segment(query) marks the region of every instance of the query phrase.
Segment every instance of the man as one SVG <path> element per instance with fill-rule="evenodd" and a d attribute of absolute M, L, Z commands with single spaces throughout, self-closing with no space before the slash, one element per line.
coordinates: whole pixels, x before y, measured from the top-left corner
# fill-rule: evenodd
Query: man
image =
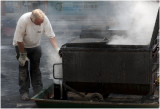
<path fill-rule="evenodd" d="M 40 43 L 41 37 L 43 34 L 49 38 L 50 42 L 54 48 L 55 50 L 56 48 L 58 54 L 59 49 L 57 43 L 54 32 L 53 33 L 52 27 L 49 20 L 45 14 L 40 9 L 36 9 L 31 12 L 26 13 L 21 16 L 18 21 L 17 24 L 15 32 L 13 41 L 13 45 L 14 45 L 16 50 L 17 56 L 16 56 L 19 62 L 19 84 L 20 88 L 19 90 L 21 97 L 22 100 L 29 100 L 29 96 L 30 80 L 33 88 L 34 94 L 38 93 L 42 88 L 43 86 L 41 78 L 41 74 L 39 66 L 40 63 L 41 51 Z M 29 70 L 28 72 L 28 67 L 30 68 Z M 29 65 L 30 62 L 30 67 Z"/>

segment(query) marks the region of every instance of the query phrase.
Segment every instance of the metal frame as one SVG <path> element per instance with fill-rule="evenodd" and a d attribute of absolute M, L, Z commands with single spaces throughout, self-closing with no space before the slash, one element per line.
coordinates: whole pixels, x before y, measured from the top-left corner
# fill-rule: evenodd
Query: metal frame
<path fill-rule="evenodd" d="M 62 78 L 57 78 L 55 77 L 54 68 L 56 65 L 62 65 L 62 63 L 57 63 L 53 64 L 53 78 L 56 79 L 64 79 Z"/>

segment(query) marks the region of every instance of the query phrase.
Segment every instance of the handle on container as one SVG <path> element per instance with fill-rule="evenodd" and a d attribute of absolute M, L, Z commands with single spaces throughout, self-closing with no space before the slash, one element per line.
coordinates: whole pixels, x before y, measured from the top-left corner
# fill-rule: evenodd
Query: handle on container
<path fill-rule="evenodd" d="M 53 78 L 56 79 L 64 79 L 62 78 L 56 78 L 54 72 L 54 67 L 57 65 L 62 65 L 62 63 L 57 63 L 53 64 Z"/>

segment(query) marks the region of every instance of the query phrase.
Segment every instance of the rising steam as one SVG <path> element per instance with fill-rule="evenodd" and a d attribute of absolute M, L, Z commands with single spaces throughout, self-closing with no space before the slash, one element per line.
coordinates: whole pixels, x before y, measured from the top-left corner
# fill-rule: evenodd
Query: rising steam
<path fill-rule="evenodd" d="M 124 15 L 125 20 L 126 19 L 125 17 L 129 17 L 130 19 L 130 21 L 124 21 L 121 17 L 121 21 L 119 22 L 128 22 L 129 24 L 128 31 L 127 29 L 127 34 L 126 36 L 122 36 L 114 35 L 109 43 L 110 44 L 114 44 L 131 45 L 145 45 L 149 44 L 151 39 L 153 30 L 154 28 L 156 17 L 158 10 L 158 3 L 150 2 L 137 2 L 134 7 L 130 8 L 131 12 L 125 15 Z"/>
<path fill-rule="evenodd" d="M 116 34 L 107 36 L 105 37 L 110 37 L 110 40 L 108 44 L 125 45 L 144 45 L 149 44 L 152 34 L 158 10 L 158 3 L 156 2 L 129 2 L 131 1 L 125 2 L 118 2 L 114 1 L 114 2 L 109 1 L 102 2 L 101 0 L 101 4 L 97 3 L 99 2 L 93 2 L 96 4 L 100 4 L 98 5 L 93 5 L 98 8 L 93 9 L 90 9 L 90 13 L 81 8 L 81 10 L 79 14 L 71 15 L 62 15 L 60 16 L 64 16 L 63 19 L 58 18 L 59 16 L 53 13 L 53 20 L 51 16 L 53 28 L 55 32 L 59 47 L 69 41 L 70 39 L 75 38 L 80 36 L 80 34 L 74 34 L 75 31 L 79 31 L 77 32 L 80 33 L 81 29 L 84 29 L 84 27 L 89 27 L 95 25 L 93 26 L 100 27 L 105 27 L 103 28 L 109 27 L 108 31 L 109 30 L 114 30 L 115 28 L 118 30 L 125 30 L 127 34 L 123 35 L 120 35 Z M 52 64 L 61 62 L 63 61 L 59 58 L 58 53 L 53 51 L 50 47 L 45 47 L 50 49 L 47 50 L 47 54 L 50 54 L 48 58 L 48 61 L 49 69 L 52 73 Z M 83 15 L 82 13 L 88 13 Z M 53 77 L 52 74 L 51 72 L 51 77 Z M 70 17 L 72 19 L 67 19 Z M 85 1 L 82 3 L 85 4 Z M 75 10 L 71 10 L 69 11 L 73 11 Z"/>

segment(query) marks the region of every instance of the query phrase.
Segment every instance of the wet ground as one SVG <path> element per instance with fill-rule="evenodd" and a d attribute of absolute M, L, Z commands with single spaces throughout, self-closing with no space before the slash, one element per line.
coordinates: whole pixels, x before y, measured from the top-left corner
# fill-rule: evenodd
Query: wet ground
<path fill-rule="evenodd" d="M 4 108 L 23 108 L 23 107 L 27 108 L 36 107 L 36 105 L 34 101 L 21 101 L 19 94 L 18 75 L 18 62 L 16 59 L 16 54 L 14 46 L 12 46 L 12 43 L 13 37 L 9 36 L 2 36 L 1 39 L 1 107 Z M 52 47 L 47 38 L 43 37 L 42 40 L 41 44 L 42 50 L 42 55 L 41 60 L 40 67 L 42 74 L 42 78 L 44 89 L 51 85 L 53 82 L 52 78 L 51 80 L 52 74 L 52 66 L 54 63 L 51 59 L 50 61 L 48 57 L 54 55 L 55 53 Z M 30 89 L 30 97 L 32 97 L 33 96 L 32 87 Z M 63 42 L 59 43 L 60 46 Z M 58 37 L 57 40 L 59 40 Z M 50 51 L 49 53 L 47 52 Z"/>

